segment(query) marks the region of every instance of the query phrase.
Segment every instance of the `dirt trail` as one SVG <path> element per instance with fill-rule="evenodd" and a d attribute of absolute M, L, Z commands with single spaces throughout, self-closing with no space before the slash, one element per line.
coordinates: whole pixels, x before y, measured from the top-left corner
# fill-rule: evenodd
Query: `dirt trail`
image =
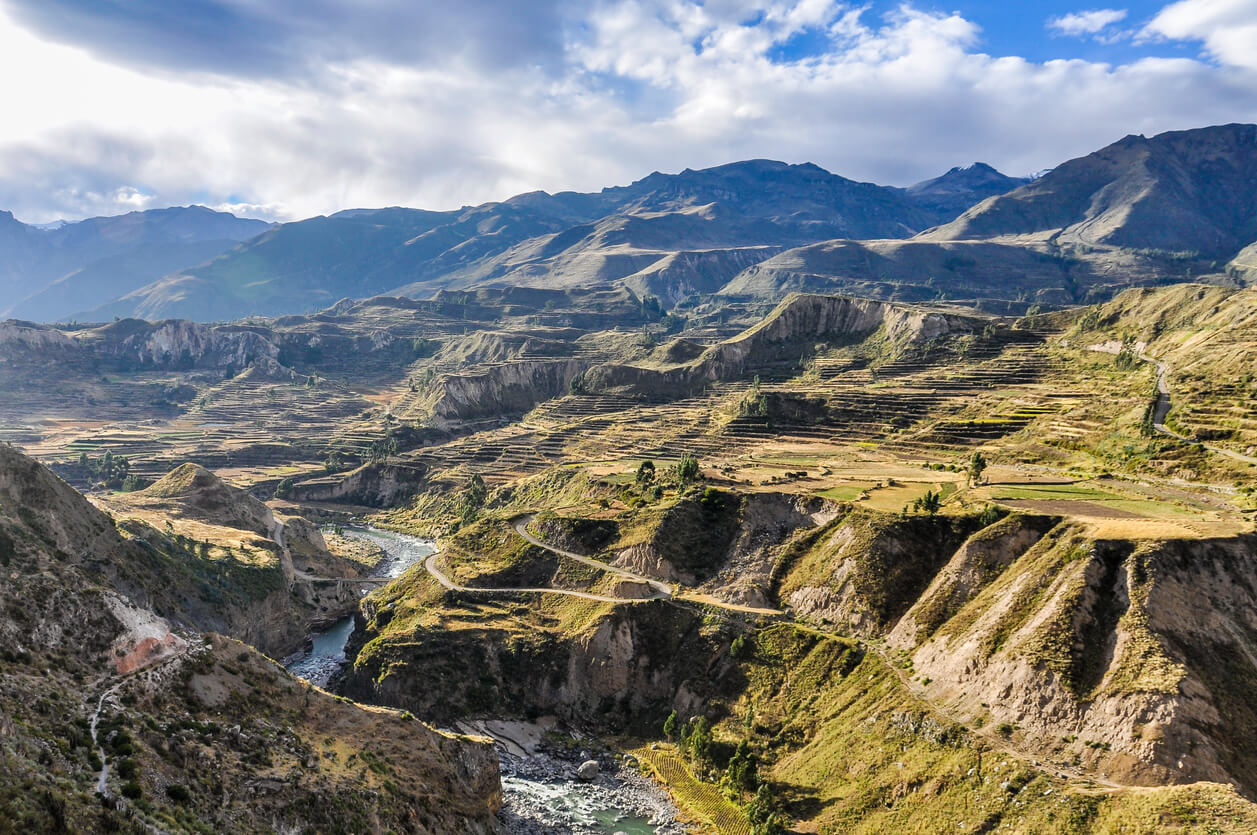
<path fill-rule="evenodd" d="M 440 570 L 436 562 L 439 554 L 433 553 L 425 559 L 424 568 L 442 586 L 452 591 L 470 593 L 502 594 L 507 593 L 545 593 L 558 594 L 603 602 L 618 603 L 639 603 L 662 598 L 656 596 L 641 598 L 621 598 L 563 589 L 551 588 L 509 587 L 470 587 L 457 584 Z"/>
<path fill-rule="evenodd" d="M 102 764 L 96 784 L 96 792 L 104 796 L 108 797 L 107 780 L 109 771 L 107 759 L 103 746 L 99 741 L 97 730 L 100 716 L 103 711 L 106 700 L 113 696 L 125 682 L 120 680 L 104 691 L 99 698 L 95 709 L 90 720 L 90 732 L 92 740 Z"/>
<path fill-rule="evenodd" d="M 631 581 L 646 584 L 656 592 L 654 599 L 667 599 L 674 595 L 674 589 L 665 583 L 576 553 L 558 548 L 532 536 L 526 528 L 535 518 L 534 514 L 515 518 L 513 525 L 516 532 L 530 543 L 564 557 L 581 563 L 593 568 L 623 577 Z"/>
<path fill-rule="evenodd" d="M 528 542 L 564 557 L 603 571 L 620 576 L 632 581 L 645 584 L 655 590 L 656 594 L 648 599 L 672 599 L 697 603 L 736 612 L 766 615 L 782 615 L 781 610 L 749 606 L 725 602 L 713 596 L 695 591 L 678 591 L 664 582 L 582 555 L 553 546 L 535 537 L 527 530 L 527 526 L 535 519 L 535 515 L 524 515 L 513 520 L 513 526 L 516 532 Z"/>

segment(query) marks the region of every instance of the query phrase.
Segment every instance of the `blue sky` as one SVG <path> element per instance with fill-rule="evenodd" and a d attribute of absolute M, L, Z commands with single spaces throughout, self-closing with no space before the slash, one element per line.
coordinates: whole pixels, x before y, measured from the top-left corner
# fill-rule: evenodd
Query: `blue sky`
<path fill-rule="evenodd" d="M 0 0 L 0 107 L 0 206 L 33 223 L 198 201 L 258 217 L 288 219 L 358 206 L 458 207 L 536 189 L 598 189 L 647 175 L 755 157 L 812 162 L 851 178 L 901 186 L 980 159 L 1015 175 L 1040 170 L 1132 134 L 1257 120 L 1257 0 L 1186 0 L 1134 3 L 892 2 L 846 3 L 833 0 L 258 0 Z"/>
<path fill-rule="evenodd" d="M 980 2 L 918 4 L 922 8 L 942 12 L 959 11 L 982 26 L 981 49 L 997 55 L 1016 55 L 1039 62 L 1055 59 L 1071 59 L 1115 63 L 1124 63 L 1148 56 L 1193 57 L 1199 52 L 1199 44 L 1181 41 L 1145 42 L 1135 46 L 1131 37 L 1108 40 L 1091 37 L 1069 36 L 1047 27 L 1046 21 L 1091 10 L 1110 9 L 1127 13 L 1121 21 L 1106 28 L 1113 34 L 1138 31 L 1152 19 L 1164 4 L 1153 2 L 1097 4 L 1060 2 L 1019 3 L 984 0 Z M 895 8 L 895 3 L 877 3 L 871 9 L 875 12 Z"/>

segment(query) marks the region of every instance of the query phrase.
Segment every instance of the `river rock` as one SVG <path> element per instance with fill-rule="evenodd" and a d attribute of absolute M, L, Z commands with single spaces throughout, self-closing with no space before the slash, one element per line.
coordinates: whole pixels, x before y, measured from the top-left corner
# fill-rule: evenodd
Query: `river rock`
<path fill-rule="evenodd" d="M 586 782 L 594 781 L 599 775 L 600 771 L 600 767 L 598 762 L 594 760 L 585 760 L 577 769 L 577 778 Z"/>

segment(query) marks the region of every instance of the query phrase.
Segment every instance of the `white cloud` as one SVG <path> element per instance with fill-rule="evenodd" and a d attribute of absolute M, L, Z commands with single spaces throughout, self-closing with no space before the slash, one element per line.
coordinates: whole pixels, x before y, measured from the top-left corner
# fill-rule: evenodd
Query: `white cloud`
<path fill-rule="evenodd" d="M 1075 37 L 1091 35 L 1095 35 L 1113 24 L 1121 21 L 1127 17 L 1128 12 L 1124 9 L 1098 9 L 1073 13 L 1049 19 L 1046 24 L 1048 28 L 1060 34 Z"/>
<path fill-rule="evenodd" d="M 1163 8 L 1141 32 L 1146 37 L 1202 41 L 1208 54 L 1220 63 L 1257 71 L 1257 0 L 1181 0 Z"/>
<path fill-rule="evenodd" d="M 180 70 L 130 69 L 87 51 L 44 41 L 0 14 L 0 76 L 27 82 L 0 86 L 0 206 L 31 222 L 127 210 L 143 199 L 147 207 L 198 202 L 281 218 L 326 214 L 346 207 L 396 205 L 450 209 L 538 188 L 592 190 L 629 181 L 654 170 L 672 171 L 754 157 L 814 162 L 847 177 L 904 185 L 978 158 L 1016 175 L 1056 164 L 1133 132 L 1149 133 L 1257 118 L 1257 77 L 1236 60 L 1221 67 L 1193 59 L 1144 59 L 1117 66 L 1078 60 L 1035 62 L 980 52 L 980 26 L 958 14 L 934 14 L 904 5 L 885 18 L 830 0 L 602 0 L 581 6 L 565 26 L 560 58 L 502 68 L 455 49 L 446 57 L 407 64 L 391 56 L 360 55 L 327 63 L 312 77 L 232 77 Z M 1179 36 L 1171 6 L 1161 15 L 1164 37 L 1208 37 L 1199 27 Z M 789 58 L 799 37 L 813 46 Z"/>

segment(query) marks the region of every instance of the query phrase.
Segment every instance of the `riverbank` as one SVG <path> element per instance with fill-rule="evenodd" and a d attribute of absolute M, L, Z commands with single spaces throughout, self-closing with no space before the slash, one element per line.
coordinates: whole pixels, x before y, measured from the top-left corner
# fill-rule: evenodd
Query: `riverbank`
<path fill-rule="evenodd" d="M 495 739 L 502 775 L 504 805 L 499 817 L 506 835 L 540 835 L 544 833 L 570 833 L 574 835 L 683 835 L 688 829 L 678 820 L 679 811 L 663 788 L 642 773 L 633 757 L 611 750 L 597 740 L 579 737 L 564 729 L 551 717 L 544 717 L 534 722 L 487 720 L 459 723 L 459 730 Z"/>

